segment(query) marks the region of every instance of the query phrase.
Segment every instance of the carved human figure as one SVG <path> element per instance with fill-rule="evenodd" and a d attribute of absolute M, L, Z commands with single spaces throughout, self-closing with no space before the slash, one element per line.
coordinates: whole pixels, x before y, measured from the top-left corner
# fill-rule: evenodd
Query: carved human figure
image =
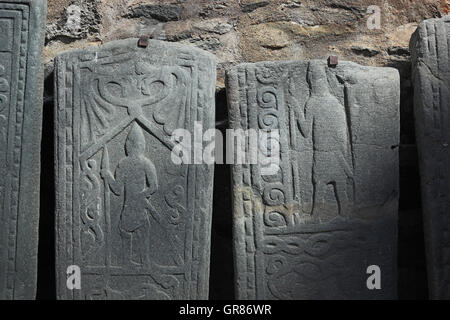
<path fill-rule="evenodd" d="M 109 170 L 102 168 L 101 174 L 114 194 L 118 196 L 123 195 L 123 204 L 120 217 L 119 228 L 123 238 L 124 244 L 124 254 L 125 262 L 130 264 L 149 265 L 150 261 L 150 223 L 149 216 L 152 216 L 156 221 L 160 221 L 158 214 L 149 201 L 149 197 L 157 191 L 158 185 L 156 170 L 154 165 L 151 160 L 145 157 L 146 144 L 144 135 L 142 130 L 138 124 L 134 122 L 126 140 L 125 147 L 126 156 L 120 161 L 116 168 L 113 176 Z M 133 260 L 134 253 L 138 258 L 137 262 Z"/>
<path fill-rule="evenodd" d="M 325 67 L 316 62 L 311 62 L 308 69 L 307 80 L 310 87 L 311 93 L 310 97 L 305 106 L 305 110 L 300 110 L 297 120 L 298 126 L 303 136 L 307 138 L 311 137 L 313 141 L 313 175 L 312 173 L 314 195 L 312 213 L 313 217 L 319 215 L 319 211 L 324 209 L 325 196 L 330 185 L 332 186 L 338 206 L 338 214 L 344 216 L 348 214 L 350 200 L 347 190 L 347 180 L 353 178 L 353 171 L 351 163 L 349 163 L 350 155 L 349 148 L 350 144 L 346 112 L 345 108 L 335 96 L 330 92 Z"/>

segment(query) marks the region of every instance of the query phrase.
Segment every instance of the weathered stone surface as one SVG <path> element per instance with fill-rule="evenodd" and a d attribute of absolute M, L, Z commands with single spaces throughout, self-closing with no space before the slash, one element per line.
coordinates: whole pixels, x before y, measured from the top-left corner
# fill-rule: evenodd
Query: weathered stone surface
<path fill-rule="evenodd" d="M 69 3 L 65 3 L 58 0 L 56 4 L 59 10 L 65 9 L 60 17 L 52 23 L 48 24 L 46 30 L 46 41 L 59 40 L 65 41 L 66 43 L 76 39 L 84 39 L 91 35 L 98 35 L 101 23 L 101 17 L 98 10 L 98 0 L 73 0 Z"/>
<path fill-rule="evenodd" d="M 151 19 L 155 19 L 155 20 L 164 22 L 181 20 L 180 18 L 184 10 L 183 6 L 172 5 L 141 5 L 130 9 L 130 11 L 127 15 L 127 17 L 134 18 L 143 17 Z"/>
<path fill-rule="evenodd" d="M 195 48 L 153 40 L 146 48 L 137 47 L 138 39 L 128 39 L 110 43 L 99 47 L 63 53 L 56 58 L 56 112 L 57 238 L 57 294 L 59 299 L 203 299 L 208 297 L 210 232 L 213 179 L 213 167 L 206 165 L 175 165 L 170 158 L 174 144 L 170 137 L 175 129 L 184 128 L 193 133 L 194 120 L 200 122 L 205 130 L 214 127 L 215 58 L 210 54 Z M 66 268 L 71 265 L 79 265 L 82 275 L 81 290 L 70 291 L 66 287 Z"/>
<path fill-rule="evenodd" d="M 421 171 L 421 181 L 425 236 L 427 255 L 429 290 L 431 298 L 438 299 L 450 299 L 450 106 L 449 100 L 450 96 L 450 15 L 440 19 L 430 19 L 421 23 L 411 39 L 410 50 L 412 55 L 414 87 L 414 96 L 416 131 Z"/>
<path fill-rule="evenodd" d="M 188 0 L 53 0 L 49 2 L 49 16 L 45 59 L 49 69 L 55 55 L 63 50 L 85 47 L 96 43 L 147 35 L 159 40 L 176 41 L 196 46 L 215 54 L 218 60 L 218 77 L 217 88 L 224 89 L 224 70 L 231 65 L 244 62 L 316 59 L 325 59 L 330 55 L 339 55 L 342 59 L 373 66 L 401 66 L 409 63 L 409 57 L 395 56 L 386 53 L 388 49 L 394 46 L 407 48 L 412 33 L 421 20 L 440 16 L 449 9 L 445 1 L 435 0 L 316 0 L 312 1 L 292 0 L 222 0 L 218 1 Z M 367 12 L 368 6 L 377 5 L 381 8 L 381 22 L 380 29 L 367 29 L 367 20 L 372 16 Z M 70 9 L 75 6 L 82 10 L 80 29 L 72 28 L 69 22 Z M 221 19 L 221 25 L 216 28 L 196 28 L 200 24 L 208 25 L 214 24 Z M 381 52 L 375 56 L 365 54 L 364 48 Z M 363 52 L 352 50 L 353 45 L 362 48 Z"/>
<path fill-rule="evenodd" d="M 280 163 L 277 174 L 263 176 L 261 165 L 233 165 L 233 199 L 235 267 L 237 283 L 236 294 L 239 299 L 370 299 L 396 298 L 396 267 L 398 188 L 399 98 L 399 75 L 395 69 L 387 68 L 364 67 L 350 62 L 340 62 L 336 68 L 328 68 L 326 62 L 315 60 L 309 62 L 268 62 L 240 65 L 227 71 L 227 89 L 231 129 L 279 130 Z M 381 268 L 381 290 L 369 290 L 365 284 L 369 276 L 365 271 L 373 264 Z"/>
<path fill-rule="evenodd" d="M 37 0 L 1 0 L 0 6 L 0 163 L 0 299 L 34 299 L 36 294 L 39 203 L 40 141 L 41 136 L 43 73 L 42 54 L 46 14 L 46 1 Z"/>

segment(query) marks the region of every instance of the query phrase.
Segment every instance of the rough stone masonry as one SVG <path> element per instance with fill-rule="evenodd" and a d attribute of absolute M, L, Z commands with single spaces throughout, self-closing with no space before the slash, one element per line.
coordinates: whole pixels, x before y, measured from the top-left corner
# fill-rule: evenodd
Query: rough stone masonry
<path fill-rule="evenodd" d="M 36 294 L 39 205 L 40 150 L 43 88 L 43 52 L 46 14 L 46 1 L 38 0 L 1 0 L 0 5 L 0 300 L 8 299 L 34 299 Z"/>
<path fill-rule="evenodd" d="M 430 297 L 434 299 L 450 299 L 450 101 L 450 15 L 440 19 L 429 19 L 421 23 L 411 39 L 410 49 L 412 54 L 414 89 L 414 99 L 416 132 L 420 161 L 425 240 L 427 253 L 428 278 Z"/>
<path fill-rule="evenodd" d="M 216 71 L 215 56 L 199 49 L 153 40 L 145 47 L 138 46 L 138 39 L 128 39 L 108 43 L 100 47 L 66 52 L 57 57 L 55 66 L 57 98 L 55 105 L 56 123 L 56 209 L 57 298 L 62 299 L 204 299 L 208 298 L 211 218 L 212 211 L 213 165 L 176 165 L 170 158 L 175 143 L 171 138 L 173 131 L 180 128 L 193 132 L 194 122 L 200 123 L 204 129 L 214 128 L 214 98 Z M 81 290 L 69 290 L 66 285 L 67 267 L 77 265 L 81 271 Z"/>
<path fill-rule="evenodd" d="M 278 137 L 271 140 L 270 151 L 279 150 L 278 171 L 263 173 L 264 163 L 233 165 L 232 171 L 235 269 L 236 275 L 236 296 L 241 299 L 396 299 L 397 285 L 397 239 L 399 114 L 400 87 L 398 71 L 391 68 L 364 67 L 350 62 L 341 62 L 334 68 L 330 68 L 324 60 L 289 62 L 266 62 L 239 65 L 227 71 L 227 87 L 231 128 L 236 129 L 280 132 Z M 372 290 L 367 285 L 368 271 L 378 267 L 381 271 L 381 290 Z M 241 149 L 250 150 L 247 141 Z"/>

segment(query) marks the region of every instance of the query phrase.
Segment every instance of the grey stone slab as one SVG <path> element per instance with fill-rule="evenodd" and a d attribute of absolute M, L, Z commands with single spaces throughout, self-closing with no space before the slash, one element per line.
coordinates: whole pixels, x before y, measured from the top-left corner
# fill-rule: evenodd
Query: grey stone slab
<path fill-rule="evenodd" d="M 450 109 L 449 105 L 450 89 L 450 15 L 440 19 L 432 19 L 423 21 L 411 38 L 410 49 L 412 55 L 416 133 L 419 155 L 424 223 L 429 289 L 430 297 L 434 299 L 450 299 Z"/>
<path fill-rule="evenodd" d="M 177 165 L 171 159 L 174 142 L 171 137 L 175 129 L 183 128 L 193 133 L 195 121 L 205 129 L 214 128 L 215 110 L 215 57 L 205 51 L 181 45 L 152 40 L 146 48 L 138 47 L 138 38 L 112 42 L 99 47 L 63 53 L 56 58 L 56 161 L 57 205 L 56 240 L 57 295 L 58 299 L 207 299 L 208 291 L 213 175 L 213 165 Z M 81 290 L 68 288 L 66 270 L 71 265 L 79 266 L 81 271 Z"/>
<path fill-rule="evenodd" d="M 235 129 L 279 132 L 279 136 L 271 141 L 271 156 L 279 149 L 279 163 L 275 172 L 266 172 L 267 166 L 259 157 L 258 162 L 233 165 L 232 171 L 236 294 L 239 299 L 390 299 L 396 297 L 396 265 L 398 197 L 399 91 L 399 74 L 395 69 L 367 67 L 348 62 L 340 62 L 336 68 L 329 68 L 325 62 L 314 60 L 291 62 L 266 62 L 240 65 L 227 71 L 227 89 L 231 129 Z M 381 270 L 381 290 L 367 289 L 367 267 L 377 265 Z M 249 138 L 244 147 L 250 149 Z M 264 143 L 257 146 L 261 153 Z"/>
<path fill-rule="evenodd" d="M 40 149 L 42 112 L 43 82 L 42 50 L 44 43 L 44 34 L 46 14 L 46 1 L 38 0 L 0 0 L 0 207 L 0 299 L 34 299 L 36 293 L 39 205 Z"/>

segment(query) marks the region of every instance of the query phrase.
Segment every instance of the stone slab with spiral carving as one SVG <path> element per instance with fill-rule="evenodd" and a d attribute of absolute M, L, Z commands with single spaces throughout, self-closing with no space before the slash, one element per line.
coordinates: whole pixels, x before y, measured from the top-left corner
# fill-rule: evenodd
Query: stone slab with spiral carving
<path fill-rule="evenodd" d="M 413 68 L 415 123 L 420 165 L 424 228 L 426 249 L 429 289 L 430 297 L 434 299 L 450 299 L 450 101 L 450 16 L 438 19 L 429 19 L 421 23 L 411 39 L 410 46 Z"/>
<path fill-rule="evenodd" d="M 138 39 L 128 39 L 113 42 L 97 47 L 63 53 L 55 59 L 56 110 L 56 157 L 57 207 L 56 218 L 57 298 L 62 299 L 207 299 L 208 291 L 213 175 L 213 166 L 204 164 L 176 163 L 172 157 L 178 144 L 174 132 L 181 129 L 193 134 L 195 124 L 203 130 L 214 128 L 215 112 L 215 57 L 205 51 L 182 45 L 153 40 L 144 46 L 138 45 Z M 81 283 L 67 276 L 66 271 L 69 266 L 78 266 L 81 273 Z"/>
<path fill-rule="evenodd" d="M 400 96 L 398 71 L 391 68 L 364 67 L 350 62 L 340 62 L 337 67 L 331 68 L 323 61 L 263 62 L 237 66 L 227 71 L 227 89 L 231 129 L 242 131 L 247 138 L 227 143 L 234 146 L 235 159 L 241 160 L 232 166 L 232 172 L 236 292 L 238 299 L 396 299 L 396 274 L 398 187 L 399 104 Z M 251 155 L 244 159 L 238 156 L 238 151 Z"/>
<path fill-rule="evenodd" d="M 42 119 L 43 89 L 43 59 L 42 55 L 46 15 L 46 0 L 0 0 L 0 300 L 21 299 L 34 299 L 36 294 L 38 237 L 40 173 L 40 150 Z"/>

